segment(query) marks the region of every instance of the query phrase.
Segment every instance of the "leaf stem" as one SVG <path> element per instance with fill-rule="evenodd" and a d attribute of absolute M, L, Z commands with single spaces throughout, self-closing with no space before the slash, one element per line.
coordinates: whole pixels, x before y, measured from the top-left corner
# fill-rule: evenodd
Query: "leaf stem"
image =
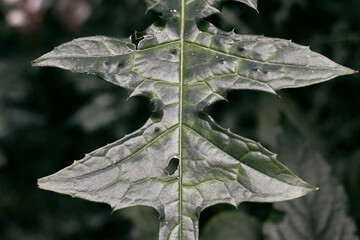
<path fill-rule="evenodd" d="M 179 95 L 180 99 L 179 114 L 179 214 L 179 239 L 181 240 L 182 238 L 182 163 L 183 165 L 182 156 L 182 129 L 183 97 L 183 90 L 184 68 L 184 40 L 185 18 L 185 0 L 181 0 L 181 13 L 180 44 L 181 48 L 180 53 L 180 86 Z"/>

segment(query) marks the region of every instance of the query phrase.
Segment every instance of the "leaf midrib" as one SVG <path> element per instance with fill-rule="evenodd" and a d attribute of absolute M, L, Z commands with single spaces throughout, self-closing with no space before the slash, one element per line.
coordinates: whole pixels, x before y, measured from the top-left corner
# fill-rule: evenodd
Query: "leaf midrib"
<path fill-rule="evenodd" d="M 181 0 L 181 11 L 180 42 L 180 82 L 179 97 L 180 101 L 179 110 L 179 161 L 179 214 L 179 239 L 181 240 L 182 238 L 182 163 L 183 165 L 182 158 L 182 124 L 183 102 L 183 95 L 184 73 L 184 42 L 185 20 L 185 0 Z"/>

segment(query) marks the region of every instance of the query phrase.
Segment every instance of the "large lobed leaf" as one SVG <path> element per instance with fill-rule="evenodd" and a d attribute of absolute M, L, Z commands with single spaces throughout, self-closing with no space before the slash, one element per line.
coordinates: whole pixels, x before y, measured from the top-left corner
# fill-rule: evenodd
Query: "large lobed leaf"
<path fill-rule="evenodd" d="M 225 99 L 226 91 L 234 89 L 252 89 L 275 93 L 278 89 L 304 86 L 325 81 L 340 75 L 353 73 L 354 71 L 339 65 L 305 47 L 284 40 L 267 38 L 262 36 L 246 36 L 223 32 L 202 19 L 219 11 L 221 0 L 206 1 L 202 0 L 145 0 L 149 8 L 162 14 L 161 23 L 154 23 L 142 34 L 143 40 L 136 46 L 128 39 L 119 39 L 97 36 L 77 39 L 62 45 L 34 61 L 34 66 L 53 66 L 77 72 L 91 73 L 128 90 L 131 96 L 144 95 L 150 98 L 155 107 L 154 114 L 140 129 L 118 141 L 87 154 L 85 158 L 54 174 L 38 180 L 39 188 L 50 190 L 93 201 L 108 203 L 114 210 L 137 205 L 151 206 L 160 213 L 160 228 L 159 239 L 198 239 L 198 217 L 203 209 L 218 203 L 227 203 L 235 206 L 244 201 L 272 202 L 296 198 L 315 189 L 302 181 L 276 160 L 275 155 L 254 141 L 238 136 L 219 126 L 206 114 L 202 112 L 205 107 L 219 100 Z M 168 172 L 167 167 L 171 159 L 178 159 L 179 165 L 173 174 Z M 237 0 L 255 8 L 257 0 Z"/>

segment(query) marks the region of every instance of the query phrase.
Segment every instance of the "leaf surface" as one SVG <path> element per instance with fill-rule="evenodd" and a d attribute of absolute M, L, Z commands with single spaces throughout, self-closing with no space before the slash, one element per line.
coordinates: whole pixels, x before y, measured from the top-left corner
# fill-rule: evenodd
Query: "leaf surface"
<path fill-rule="evenodd" d="M 160 213 L 160 228 L 159 239 L 198 239 L 198 218 L 202 210 L 217 203 L 227 203 L 235 206 L 244 201 L 272 202 L 295 198 L 312 191 L 313 187 L 302 181 L 276 160 L 276 156 L 256 142 L 236 135 L 218 125 L 202 110 L 216 101 L 225 99 L 226 91 L 236 89 L 251 89 L 275 93 L 279 89 L 304 86 L 325 81 L 340 75 L 354 73 L 349 69 L 341 66 L 318 54 L 312 52 L 307 48 L 285 40 L 223 32 L 202 19 L 219 11 L 221 0 L 187 0 L 177 1 L 169 0 L 146 0 L 149 9 L 159 12 L 162 18 L 140 34 L 143 38 L 136 47 L 130 39 L 117 39 L 99 36 L 76 39 L 58 47 L 33 62 L 34 66 L 53 66 L 77 72 L 91 73 L 128 90 L 131 96 L 146 95 L 155 105 L 154 113 L 140 129 L 118 141 L 94 151 L 72 165 L 50 176 L 41 179 L 37 182 L 41 188 L 93 201 L 108 203 L 114 210 L 137 205 L 151 206 Z M 178 159 L 178 166 L 172 175 L 167 167 L 172 159 Z M 256 0 L 238 0 L 256 9 Z"/>
<path fill-rule="evenodd" d="M 270 240 L 291 239 L 296 240 L 305 239 L 328 240 L 357 240 L 355 233 L 356 229 L 353 220 L 347 216 L 346 212 L 347 208 L 347 198 L 343 188 L 336 179 L 332 176 L 330 167 L 319 153 L 310 149 L 311 148 L 291 124 L 287 120 L 282 123 L 283 130 L 278 139 L 277 147 L 282 160 L 298 174 L 300 174 L 307 180 L 319 186 L 319 191 L 308 195 L 300 199 L 274 204 L 275 208 L 285 213 L 285 217 L 281 222 L 275 223 L 268 222 L 265 226 L 265 232 L 268 236 Z"/>

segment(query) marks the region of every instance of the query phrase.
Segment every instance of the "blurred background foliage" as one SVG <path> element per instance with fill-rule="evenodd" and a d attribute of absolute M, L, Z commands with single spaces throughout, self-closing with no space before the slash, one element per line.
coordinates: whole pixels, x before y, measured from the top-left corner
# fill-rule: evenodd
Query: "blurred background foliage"
<path fill-rule="evenodd" d="M 134 34 L 134 30 L 141 31 L 160 16 L 152 11 L 145 14 L 145 7 L 141 0 L 0 0 L 0 239 L 10 240 L 107 239 L 156 239 L 158 231 L 157 212 L 147 207 L 135 207 L 111 213 L 110 207 L 36 189 L 36 180 L 71 164 L 74 159 L 80 159 L 88 152 L 118 139 L 140 127 L 151 114 L 152 106 L 146 98 L 137 97 L 127 100 L 127 91 L 89 75 L 83 75 L 50 68 L 32 68 L 30 62 L 60 44 L 78 37 L 96 35 L 106 35 L 116 37 L 127 37 Z M 360 83 L 358 75 L 340 77 L 324 84 L 298 89 L 283 90 L 279 92 L 281 98 L 264 93 L 248 91 L 233 91 L 228 94 L 229 103 L 219 102 L 206 109 L 220 124 L 243 136 L 257 140 L 274 151 L 283 151 L 276 138 L 285 131 L 280 120 L 286 118 L 304 138 L 296 140 L 302 148 L 311 148 L 322 156 L 319 177 L 324 175 L 334 180 L 341 204 L 334 207 L 343 209 L 341 215 L 330 214 L 328 218 L 335 217 L 351 222 L 348 231 L 353 233 L 360 228 L 360 122 Z M 259 0 L 259 14 L 242 4 L 229 1 L 224 4 L 222 13 L 206 19 L 226 31 L 233 30 L 242 34 L 255 34 L 288 39 L 300 44 L 305 45 L 339 63 L 354 69 L 360 69 L 360 0 Z M 228 216 L 240 221 L 249 217 L 249 228 L 236 229 L 232 222 L 231 228 L 238 232 L 225 233 L 235 239 L 243 239 L 241 233 L 254 239 L 271 239 L 270 227 L 286 219 L 287 213 L 281 205 L 252 203 L 244 203 L 236 210 L 227 205 L 217 205 L 205 210 L 201 216 L 201 236 L 217 236 L 210 232 Z M 278 158 L 296 172 L 299 165 L 291 163 L 292 153 Z M 322 203 L 329 201 L 332 192 L 323 191 Z M 318 166 L 318 157 L 313 158 L 309 168 Z M 322 184 L 310 178 L 309 183 Z M 306 177 L 302 171 L 298 170 L 300 177 Z M 293 142 L 290 134 L 287 142 Z M 343 240 L 354 239 L 343 236 Z M 260 230 L 266 225 L 265 231 Z"/>

